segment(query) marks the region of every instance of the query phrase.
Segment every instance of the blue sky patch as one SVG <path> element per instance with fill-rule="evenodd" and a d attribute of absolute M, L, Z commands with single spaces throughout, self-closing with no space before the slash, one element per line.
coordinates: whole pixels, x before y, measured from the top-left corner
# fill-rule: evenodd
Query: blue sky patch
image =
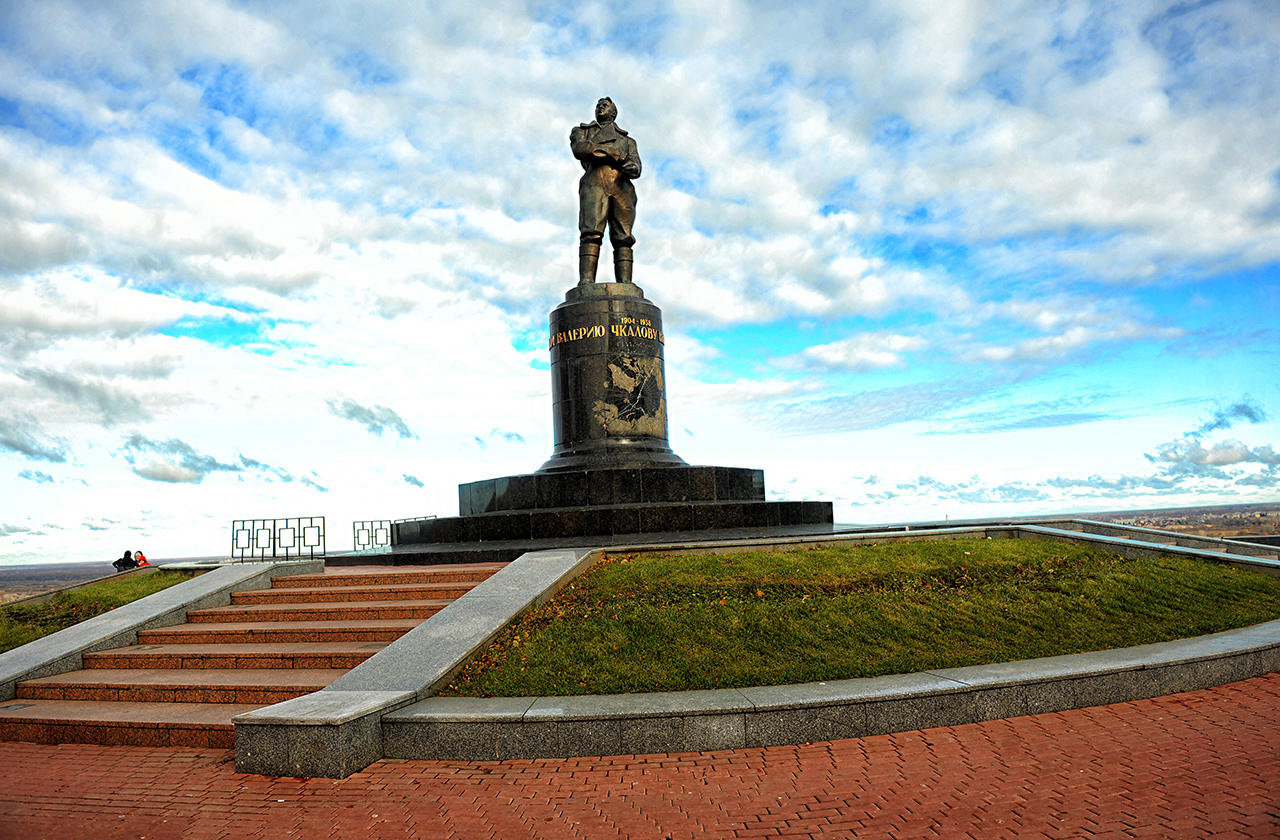
<path fill-rule="evenodd" d="M 399 80 L 393 69 L 380 58 L 373 53 L 365 50 L 352 50 L 343 54 L 338 62 L 341 67 L 349 72 L 357 83 L 367 86 L 378 86 L 389 85 Z"/>
<path fill-rule="evenodd" d="M 99 134 L 91 129 L 75 115 L 51 106 L 36 104 L 0 97 L 0 125 L 7 125 L 30 133 L 42 140 L 60 146 L 78 146 L 88 144 Z"/>
<path fill-rule="evenodd" d="M 193 338 L 220 347 L 233 347 L 262 342 L 267 331 L 274 323 L 262 321 L 241 322 L 229 319 L 211 320 L 184 319 L 170 326 L 159 330 L 160 334 L 176 337 Z"/>
<path fill-rule="evenodd" d="M 201 105 L 229 116 L 237 117 L 249 126 L 256 126 L 261 115 L 258 90 L 243 68 L 234 64 L 220 64 L 215 66 L 194 67 L 181 74 L 181 78 L 202 88 Z"/>
<path fill-rule="evenodd" d="M 889 147 L 898 147 L 909 141 L 916 135 L 908 121 L 900 115 L 890 115 L 879 120 L 874 124 L 872 141 L 878 145 Z"/>

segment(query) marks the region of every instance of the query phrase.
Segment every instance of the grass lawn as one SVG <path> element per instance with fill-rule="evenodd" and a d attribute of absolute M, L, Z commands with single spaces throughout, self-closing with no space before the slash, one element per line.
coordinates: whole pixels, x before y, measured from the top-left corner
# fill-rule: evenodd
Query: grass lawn
<path fill-rule="evenodd" d="M 885 675 L 1115 648 L 1202 635 L 1280 618 L 1280 579 L 1175 556 L 1130 560 L 1090 546 L 1013 539 L 903 542 L 775 553 L 609 556 L 543 606 L 520 616 L 440 694 L 459 696 L 543 696 L 663 691 L 796 683 Z"/>
<path fill-rule="evenodd" d="M 0 607 L 0 653 L 10 650 L 123 605 L 195 577 L 198 573 L 155 572 L 149 575 L 133 575 L 105 581 L 85 588 L 61 594 L 48 604 L 26 606 L 17 604 Z"/>

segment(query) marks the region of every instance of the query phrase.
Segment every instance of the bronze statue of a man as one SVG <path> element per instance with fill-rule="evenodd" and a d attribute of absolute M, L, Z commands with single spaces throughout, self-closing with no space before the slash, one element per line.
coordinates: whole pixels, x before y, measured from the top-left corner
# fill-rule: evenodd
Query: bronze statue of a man
<path fill-rule="evenodd" d="M 606 222 L 613 250 L 616 283 L 631 283 L 634 239 L 632 233 L 636 204 L 636 193 L 631 181 L 641 176 L 641 163 L 635 141 L 616 125 L 617 108 L 607 96 L 599 100 L 595 108 L 595 121 L 572 129 L 570 135 L 571 150 L 586 171 L 579 182 L 580 212 L 579 219 L 580 241 L 579 285 L 594 283 Z"/>

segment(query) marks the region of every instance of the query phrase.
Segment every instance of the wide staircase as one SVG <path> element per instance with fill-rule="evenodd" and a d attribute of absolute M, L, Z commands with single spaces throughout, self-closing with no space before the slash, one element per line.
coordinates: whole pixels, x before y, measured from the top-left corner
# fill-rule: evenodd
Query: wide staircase
<path fill-rule="evenodd" d="M 346 567 L 326 569 L 325 573 L 275 578 L 271 589 L 235 593 L 229 606 L 188 612 L 188 623 L 138 632 L 137 645 L 84 655 L 82 670 L 20 682 L 15 699 L 0 705 L 0 740 L 57 743 L 233 748 L 235 715 L 320 690 L 424 621 L 504 566 L 501 562 L 424 567 Z"/>

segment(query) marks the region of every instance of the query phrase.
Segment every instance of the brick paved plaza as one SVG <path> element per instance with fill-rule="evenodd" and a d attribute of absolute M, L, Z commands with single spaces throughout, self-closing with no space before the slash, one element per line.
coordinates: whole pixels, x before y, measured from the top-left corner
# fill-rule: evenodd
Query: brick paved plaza
<path fill-rule="evenodd" d="M 842 837 L 873 838 L 1280 838 L 1280 677 L 1279 673 L 1212 689 L 1123 704 L 954 727 L 808 745 L 699 754 L 478 763 L 383 760 L 344 780 L 273 778 L 235 773 L 232 751 L 0 743 L 0 838 L 6 840 L 90 838 L 361 838 Z"/>

